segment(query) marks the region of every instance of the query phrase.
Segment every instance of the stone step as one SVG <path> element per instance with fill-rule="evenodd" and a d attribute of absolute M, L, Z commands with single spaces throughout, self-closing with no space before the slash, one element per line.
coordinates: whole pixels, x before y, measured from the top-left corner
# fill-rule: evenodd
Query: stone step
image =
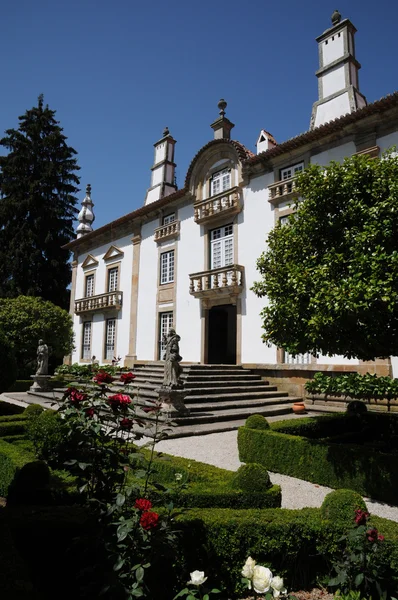
<path fill-rule="evenodd" d="M 287 392 L 278 391 L 264 392 L 265 391 L 259 392 L 254 391 L 252 392 L 244 392 L 240 391 L 242 392 L 235 393 L 211 394 L 211 400 L 213 401 L 217 399 L 223 400 L 223 399 L 227 400 L 234 399 L 237 401 L 247 398 L 248 399 L 252 399 L 256 398 L 260 399 L 272 397 L 276 399 L 279 398 L 284 397 L 288 398 L 289 397 Z M 204 401 L 208 397 L 205 395 L 195 394 L 197 395 L 192 395 L 187 398 L 185 398 L 191 402 L 199 402 Z"/>
<path fill-rule="evenodd" d="M 236 420 L 241 419 L 245 419 L 252 414 L 261 414 L 265 416 L 270 415 L 275 415 L 288 414 L 292 412 L 291 404 L 283 405 L 260 406 L 255 408 L 251 407 L 243 408 L 237 408 L 219 411 L 199 413 L 195 413 L 191 416 L 177 417 L 173 417 L 173 421 L 179 425 L 199 424 Z"/>
<path fill-rule="evenodd" d="M 184 390 L 186 391 L 188 396 L 197 395 L 203 395 L 224 394 L 239 393 L 243 391 L 263 392 L 277 392 L 277 386 L 272 386 L 262 382 L 250 382 L 250 385 L 246 386 L 237 385 L 236 383 L 231 382 L 231 385 L 227 385 L 223 382 L 223 386 L 205 387 L 200 386 L 198 387 L 184 386 Z"/>
<path fill-rule="evenodd" d="M 192 390 L 196 389 L 200 390 L 207 389 L 219 389 L 224 388 L 229 389 L 233 388 L 242 389 L 248 388 L 253 389 L 261 387 L 265 387 L 270 388 L 276 386 L 270 386 L 269 382 L 265 380 L 257 379 L 259 380 L 250 380 L 242 382 L 236 381 L 235 380 L 229 381 L 211 381 L 211 385 L 209 385 L 210 382 L 198 381 L 200 382 L 188 380 L 184 385 L 184 389 L 188 390 Z"/>
<path fill-rule="evenodd" d="M 214 403 L 209 400 L 205 405 L 202 403 L 194 403 L 192 404 L 186 401 L 185 402 L 186 405 L 192 413 L 203 412 L 210 412 L 223 410 L 247 408 L 251 407 L 254 408 L 268 406 L 282 406 L 288 404 L 290 408 L 296 399 L 290 397 L 278 398 L 273 397 L 261 399 L 245 399 L 240 402 L 226 400 Z"/>
<path fill-rule="evenodd" d="M 214 381 L 233 381 L 237 382 L 241 381 L 243 382 L 251 380 L 253 381 L 257 380 L 261 380 L 260 376 L 249 373 L 244 373 L 242 372 L 238 374 L 225 374 L 221 373 L 219 374 L 215 373 L 207 374 L 192 375 L 188 376 L 187 380 L 190 384 L 193 381 L 197 382 L 206 381 L 210 383 Z"/>

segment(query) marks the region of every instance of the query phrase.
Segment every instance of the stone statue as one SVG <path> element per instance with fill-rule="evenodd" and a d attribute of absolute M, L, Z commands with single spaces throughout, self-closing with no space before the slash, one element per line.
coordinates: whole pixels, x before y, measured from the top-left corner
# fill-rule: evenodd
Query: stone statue
<path fill-rule="evenodd" d="M 166 344 L 165 354 L 163 358 L 165 362 L 164 369 L 164 377 L 162 387 L 165 388 L 177 388 L 182 386 L 181 382 L 179 380 L 182 370 L 181 366 L 179 364 L 182 358 L 179 353 L 179 346 L 180 336 L 176 333 L 175 329 L 171 328 L 165 340 Z"/>
<path fill-rule="evenodd" d="M 41 338 L 37 349 L 37 368 L 36 375 L 48 375 L 48 347 Z"/>

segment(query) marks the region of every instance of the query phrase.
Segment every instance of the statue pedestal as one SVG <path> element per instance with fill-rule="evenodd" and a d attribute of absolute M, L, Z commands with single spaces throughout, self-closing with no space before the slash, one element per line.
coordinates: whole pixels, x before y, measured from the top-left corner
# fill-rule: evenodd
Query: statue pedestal
<path fill-rule="evenodd" d="M 45 392 L 52 391 L 52 386 L 50 383 L 51 375 L 31 375 L 30 377 L 34 380 L 34 384 L 30 387 L 30 391 L 35 392 Z"/>
<path fill-rule="evenodd" d="M 161 404 L 161 411 L 166 412 L 172 416 L 187 416 L 190 414 L 190 410 L 184 405 L 184 399 L 187 393 L 181 388 L 162 387 L 156 390 L 158 393 Z"/>

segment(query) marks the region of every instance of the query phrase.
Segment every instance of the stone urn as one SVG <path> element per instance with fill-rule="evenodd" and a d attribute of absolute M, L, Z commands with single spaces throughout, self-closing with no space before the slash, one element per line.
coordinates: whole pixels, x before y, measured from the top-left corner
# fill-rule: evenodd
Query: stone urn
<path fill-rule="evenodd" d="M 302 414 L 306 413 L 306 408 L 303 402 L 295 402 L 292 407 L 293 412 L 296 414 Z"/>

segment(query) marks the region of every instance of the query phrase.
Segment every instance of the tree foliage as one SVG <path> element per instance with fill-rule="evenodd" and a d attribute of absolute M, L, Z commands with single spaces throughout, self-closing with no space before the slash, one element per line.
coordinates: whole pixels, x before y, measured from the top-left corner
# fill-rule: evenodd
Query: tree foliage
<path fill-rule="evenodd" d="M 7 298 L 0 298 L 0 319 L 1 327 L 8 339 L 12 343 L 20 372 L 31 363 L 35 364 L 38 341 L 42 338 L 49 347 L 49 356 L 53 358 L 53 362 L 59 363 L 63 356 L 71 352 L 73 344 L 72 318 L 66 311 L 48 301 L 35 297 L 21 296 L 15 299 Z"/>
<path fill-rule="evenodd" d="M 75 207 L 79 181 L 76 173 L 79 168 L 75 157 L 76 151 L 68 145 L 53 111 L 43 104 L 43 96 L 39 96 L 38 105 L 19 117 L 19 129 L 8 129 L 4 138 L 0 140 L 0 145 L 8 150 L 8 155 L 0 157 L 0 296 L 15 297 L 19 295 L 40 296 L 67 309 L 71 271 L 69 263 L 69 252 L 61 247 L 73 238 L 73 221 L 77 211 Z"/>
<path fill-rule="evenodd" d="M 309 166 L 297 179 L 298 190 L 304 200 L 297 204 L 297 212 L 290 218 L 287 226 L 277 226 L 269 235 L 268 248 L 256 262 L 262 277 L 252 288 L 259 297 L 268 297 L 268 303 L 262 312 L 265 341 L 281 346 L 290 353 L 335 354 L 367 360 L 398 354 L 398 159 L 394 151 L 388 151 L 379 160 L 355 155 L 341 163 L 333 162 L 326 168 L 316 165 Z"/>

